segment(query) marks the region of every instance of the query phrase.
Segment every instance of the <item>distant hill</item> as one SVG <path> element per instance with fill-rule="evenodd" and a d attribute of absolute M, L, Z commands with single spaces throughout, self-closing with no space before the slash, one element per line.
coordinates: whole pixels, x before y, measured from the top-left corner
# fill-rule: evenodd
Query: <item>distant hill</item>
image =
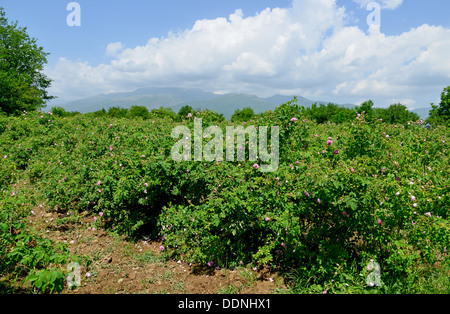
<path fill-rule="evenodd" d="M 270 110 L 274 111 L 276 107 L 293 100 L 294 96 L 279 95 L 279 94 L 270 97 L 264 98 L 249 94 L 234 94 L 232 93 L 223 95 L 211 100 L 191 102 L 186 102 L 172 107 L 176 113 L 182 106 L 187 105 L 191 106 L 194 109 L 209 109 L 224 114 L 225 118 L 229 120 L 233 114 L 238 109 L 242 109 L 246 107 L 252 108 L 256 114 L 262 113 Z M 301 96 L 297 96 L 297 105 L 305 107 L 311 107 L 312 104 L 317 103 L 318 105 L 323 104 L 328 104 L 327 102 L 310 100 Z M 355 106 L 346 104 L 341 106 L 350 107 Z"/>
<path fill-rule="evenodd" d="M 277 94 L 266 98 L 262 98 L 252 94 L 232 93 L 220 95 L 198 89 L 194 89 L 170 87 L 147 87 L 128 92 L 105 94 L 101 94 L 78 100 L 56 105 L 54 106 L 60 106 L 69 111 L 77 111 L 81 113 L 86 113 L 108 108 L 113 107 L 129 108 L 134 105 L 147 107 L 150 110 L 162 107 L 170 107 L 177 113 L 182 106 L 188 105 L 195 109 L 209 109 L 223 114 L 228 121 L 237 109 L 242 109 L 246 107 L 251 107 L 255 113 L 262 113 L 268 110 L 273 110 L 280 105 L 292 100 L 294 96 Z M 297 95 L 298 106 L 310 107 L 313 103 L 322 104 L 328 104 L 328 102 L 311 100 Z M 419 108 L 412 111 L 417 113 L 422 119 L 427 119 L 430 108 Z M 355 108 L 354 104 L 340 104 L 340 106 L 348 108 Z"/>
<path fill-rule="evenodd" d="M 419 115 L 420 118 L 425 120 L 429 117 L 429 113 L 432 108 L 431 106 L 428 108 L 419 108 L 412 110 L 411 111 Z"/>
<path fill-rule="evenodd" d="M 103 108 L 107 109 L 111 107 L 119 107 L 127 109 L 134 105 L 139 106 L 145 106 L 150 110 L 162 107 L 172 107 L 183 102 L 198 100 L 203 101 L 216 98 L 216 94 L 196 89 L 172 88 L 156 88 L 151 87 L 147 88 L 141 88 L 131 92 L 104 94 L 97 95 L 66 103 L 59 105 L 69 111 L 76 111 L 83 113 L 94 112 Z"/>
<path fill-rule="evenodd" d="M 198 89 L 192 89 L 168 87 L 164 88 L 149 87 L 147 88 L 141 88 L 131 92 L 105 94 L 101 94 L 65 103 L 51 106 L 60 106 L 69 111 L 77 111 L 81 113 L 86 113 L 108 108 L 113 107 L 129 108 L 134 105 L 145 106 L 150 110 L 162 107 L 170 107 L 177 113 L 182 106 L 188 105 L 195 109 L 209 109 L 225 115 L 226 119 L 230 119 L 233 113 L 238 109 L 242 109 L 246 107 L 251 107 L 257 113 L 261 113 L 269 110 L 273 110 L 280 105 L 293 100 L 294 96 L 280 95 L 279 94 L 265 98 L 261 98 L 255 95 L 232 93 L 220 95 Z M 315 103 L 325 103 L 314 101 L 298 96 L 298 104 L 302 106 L 308 107 Z"/>
<path fill-rule="evenodd" d="M 293 99 L 293 96 L 284 96 L 278 95 L 278 97 L 272 98 L 261 98 L 257 96 L 248 94 L 239 94 L 229 93 L 231 94 L 220 95 L 213 99 L 200 101 L 188 101 L 174 106 L 173 109 L 176 113 L 183 106 L 188 105 L 195 109 L 207 109 L 213 110 L 224 115 L 226 119 L 230 119 L 234 112 L 238 109 L 242 109 L 246 107 L 251 107 L 256 114 L 275 109 L 276 107 Z"/>

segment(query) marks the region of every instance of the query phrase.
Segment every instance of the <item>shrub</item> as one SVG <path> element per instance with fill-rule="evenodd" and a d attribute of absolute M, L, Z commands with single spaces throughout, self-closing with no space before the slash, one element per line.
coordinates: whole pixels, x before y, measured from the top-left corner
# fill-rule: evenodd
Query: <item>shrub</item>
<path fill-rule="evenodd" d="M 309 119 L 294 100 L 270 112 L 254 117 L 250 124 L 257 126 L 278 126 L 280 130 L 280 163 L 277 171 L 270 173 L 259 172 L 254 161 L 206 162 L 177 162 L 171 159 L 171 148 L 177 140 L 170 137 L 172 129 L 179 124 L 168 119 L 116 121 L 107 117 L 73 116 L 64 119 L 41 113 L 33 113 L 6 121 L 0 134 L 0 149 L 2 177 L 1 186 L 6 187 L 20 177 L 32 178 L 35 191 L 41 193 L 49 207 L 62 213 L 71 210 L 86 211 L 95 215 L 102 211 L 107 229 L 134 237 L 144 234 L 161 240 L 167 256 L 207 266 L 234 267 L 243 264 L 271 267 L 292 275 L 295 291 L 328 289 L 340 293 L 350 290 L 344 283 L 358 285 L 351 291 L 369 291 L 365 279 L 368 275 L 367 266 L 372 258 L 381 266 L 383 287 L 374 287 L 371 291 L 392 292 L 417 290 L 421 276 L 431 267 L 443 275 L 448 264 L 447 251 L 448 235 L 448 180 L 445 169 L 448 162 L 448 129 L 444 126 L 427 130 L 420 121 L 407 124 L 391 125 L 377 121 L 367 122 L 365 114 L 355 115 L 351 122 L 339 124 L 330 122 L 319 124 Z M 35 254 L 12 238 L 8 222 L 3 228 L 2 265 L 13 271 L 22 256 Z M 203 125 L 214 124 L 224 129 L 231 123 L 214 120 L 219 116 L 210 111 L 199 111 L 195 116 L 212 118 Z M 45 272 L 33 272 L 31 279 L 50 278 Z M 43 248 L 56 256 L 64 251 L 53 251 L 42 241 Z M 185 120 L 182 125 L 192 127 L 192 120 Z M 4 210 L 11 216 L 14 205 Z M 36 270 L 49 269 L 43 263 Z M 1 222 L 12 220 L 5 216 Z"/>

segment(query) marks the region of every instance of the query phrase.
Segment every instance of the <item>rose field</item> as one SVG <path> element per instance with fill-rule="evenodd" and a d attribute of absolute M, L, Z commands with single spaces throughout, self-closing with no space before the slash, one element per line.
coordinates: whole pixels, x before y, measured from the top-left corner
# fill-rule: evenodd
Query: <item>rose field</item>
<path fill-rule="evenodd" d="M 449 128 L 444 126 L 426 127 L 422 120 L 394 125 L 356 113 L 348 123 L 316 123 L 294 101 L 255 117 L 242 126 L 277 126 L 279 130 L 279 166 L 275 172 L 262 172 L 260 166 L 265 162 L 249 160 L 249 146 L 246 146 L 246 161 L 174 161 L 171 156 L 172 147 L 179 139 L 171 137 L 173 128 L 182 124 L 193 130 L 195 118 L 203 118 L 203 129 L 216 124 L 224 131 L 237 122 L 219 121 L 208 111 L 201 111 L 179 122 L 164 117 L 147 119 L 81 115 L 62 117 L 48 111 L 24 113 L 18 117 L 0 117 L 0 290 L 6 292 L 70 293 L 80 288 L 75 285 L 70 290 L 65 279 L 70 275 L 67 266 L 71 261 L 79 264 L 81 281 L 92 280 L 87 274 L 95 274 L 92 256 L 71 250 L 70 243 L 51 236 L 57 232 L 60 238 L 73 230 L 65 227 L 88 221 L 82 228 L 124 237 L 129 244 L 146 238 L 157 246 L 153 256 L 162 261 L 178 261 L 186 265 L 212 271 L 242 269 L 269 270 L 281 277 L 285 288 L 276 292 L 294 293 L 450 293 L 450 275 L 448 251 L 450 247 Z M 53 227 L 41 229 L 31 222 L 38 212 L 55 216 Z M 203 146 L 211 140 L 204 138 Z"/>

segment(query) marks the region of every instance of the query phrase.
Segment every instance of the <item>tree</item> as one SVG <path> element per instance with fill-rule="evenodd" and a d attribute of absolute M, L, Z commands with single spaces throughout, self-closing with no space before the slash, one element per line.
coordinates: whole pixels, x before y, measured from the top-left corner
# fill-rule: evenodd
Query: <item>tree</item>
<path fill-rule="evenodd" d="M 152 109 L 150 115 L 155 118 L 174 120 L 175 120 L 176 116 L 176 115 L 172 108 L 168 107 L 165 107 L 167 108 L 161 106 L 159 109 Z"/>
<path fill-rule="evenodd" d="M 49 54 L 44 52 L 42 47 L 39 47 L 36 43 L 36 39 L 30 38 L 26 31 L 26 28 L 19 27 L 17 21 L 13 23 L 9 24 L 4 11 L 0 6 L 0 111 L 10 115 L 17 114 L 24 111 L 33 111 L 45 107 L 46 101 L 56 97 L 49 96 L 46 90 L 51 85 L 51 81 L 42 73 L 44 65 L 47 61 L 46 56 Z"/>
<path fill-rule="evenodd" d="M 403 125 L 409 121 L 414 121 L 419 120 L 420 117 L 415 113 L 409 111 L 405 105 L 399 103 L 390 105 L 388 109 L 381 108 L 375 109 L 375 113 L 377 117 L 383 119 L 384 122 L 392 124 L 398 123 Z"/>
<path fill-rule="evenodd" d="M 359 106 L 356 107 L 356 111 L 361 114 L 362 113 L 364 112 L 366 115 L 366 120 L 372 120 L 374 110 L 373 108 L 374 104 L 372 100 L 367 100 L 369 101 L 364 102 Z"/>
<path fill-rule="evenodd" d="M 247 122 L 251 120 L 254 116 L 254 111 L 252 108 L 248 107 L 246 107 L 241 110 L 237 109 L 232 116 L 231 119 L 232 122 Z"/>
<path fill-rule="evenodd" d="M 216 111 L 205 108 L 207 109 L 197 111 L 196 115 L 195 113 L 195 118 L 200 118 L 202 119 L 204 123 L 220 123 L 226 120 L 223 114 L 221 113 L 217 113 Z"/>
<path fill-rule="evenodd" d="M 450 120 L 450 86 L 449 86 L 445 88 L 441 94 L 441 98 L 439 106 L 432 104 L 431 103 L 432 108 L 429 119 L 427 121 L 431 123 L 441 124 L 445 124 L 449 122 Z"/>
<path fill-rule="evenodd" d="M 338 108 L 334 114 L 331 118 L 331 121 L 337 123 L 342 123 L 346 122 L 351 121 L 354 119 L 356 113 L 355 110 L 348 108 L 342 107 L 338 107 Z"/>
<path fill-rule="evenodd" d="M 177 116 L 177 121 L 181 121 L 187 118 L 190 113 L 192 116 L 194 111 L 192 107 L 188 105 L 185 105 L 178 111 Z"/>
<path fill-rule="evenodd" d="M 98 110 L 93 112 L 89 112 L 85 114 L 85 116 L 90 117 L 97 117 L 95 118 L 101 117 L 105 117 L 107 115 L 107 111 L 103 108 L 100 110 Z"/>
<path fill-rule="evenodd" d="M 59 106 L 55 106 L 57 107 L 52 107 L 50 111 L 51 111 L 54 116 L 61 117 L 66 117 L 70 115 L 65 109 Z"/>
<path fill-rule="evenodd" d="M 150 113 L 147 107 L 143 106 L 133 106 L 128 110 L 127 117 L 133 118 L 136 117 L 140 117 L 144 119 L 144 120 L 149 118 L 150 117 Z"/>
<path fill-rule="evenodd" d="M 319 124 L 321 124 L 329 122 L 342 123 L 353 120 L 356 113 L 353 109 L 342 107 L 332 103 L 328 103 L 327 105 L 321 104 L 318 107 L 316 102 L 311 107 L 303 110 L 304 114 L 311 119 L 316 121 Z"/>
<path fill-rule="evenodd" d="M 71 112 L 67 111 L 63 108 L 59 106 L 58 106 L 50 108 L 50 112 L 55 116 L 60 117 L 69 117 L 74 116 L 80 114 L 80 112 L 74 111 Z"/>
<path fill-rule="evenodd" d="M 127 116 L 128 111 L 129 110 L 124 108 L 118 107 L 110 107 L 107 112 L 108 116 L 116 118 L 123 118 Z"/>

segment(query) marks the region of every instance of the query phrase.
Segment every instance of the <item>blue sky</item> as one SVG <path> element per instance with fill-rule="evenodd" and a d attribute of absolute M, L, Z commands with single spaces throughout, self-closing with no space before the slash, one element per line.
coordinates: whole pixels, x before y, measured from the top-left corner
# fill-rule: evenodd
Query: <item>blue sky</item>
<path fill-rule="evenodd" d="M 374 98 L 376 105 L 385 106 L 395 102 L 402 102 L 411 108 L 424 107 L 438 100 L 443 87 L 450 85 L 449 56 L 450 0 L 378 0 L 381 10 L 381 24 L 380 29 L 370 32 L 366 20 L 370 11 L 366 11 L 367 0 L 233 0 L 222 1 L 202 0 L 128 0 L 79 0 L 81 11 L 81 27 L 69 27 L 66 22 L 68 0 L 2 0 L 0 4 L 5 10 L 9 21 L 18 20 L 20 26 L 26 26 L 29 34 L 49 53 L 46 72 L 54 81 L 50 92 L 62 101 L 85 97 L 100 93 L 124 91 L 146 86 L 167 85 L 199 88 L 220 93 L 229 92 L 245 92 L 268 96 L 276 93 L 301 95 L 313 99 L 355 103 Z"/>
<path fill-rule="evenodd" d="M 6 10 L 7 16 L 11 21 L 18 20 L 21 26 L 27 26 L 30 35 L 38 39 L 39 44 L 52 54 L 48 57 L 49 65 L 53 64 L 61 57 L 84 60 L 96 65 L 105 61 L 105 50 L 107 45 L 112 42 L 122 42 L 131 47 L 145 44 L 150 38 L 167 36 L 169 32 L 175 32 L 190 28 L 198 19 L 214 19 L 218 17 L 227 17 L 241 7 L 246 14 L 252 15 L 268 7 L 289 6 L 290 1 L 256 0 L 229 0 L 225 1 L 203 0 L 130 0 L 126 1 L 116 0 L 82 0 L 76 1 L 81 6 L 81 27 L 67 27 L 66 18 L 70 12 L 65 9 L 71 1 L 57 0 L 2 0 L 0 5 Z"/>

